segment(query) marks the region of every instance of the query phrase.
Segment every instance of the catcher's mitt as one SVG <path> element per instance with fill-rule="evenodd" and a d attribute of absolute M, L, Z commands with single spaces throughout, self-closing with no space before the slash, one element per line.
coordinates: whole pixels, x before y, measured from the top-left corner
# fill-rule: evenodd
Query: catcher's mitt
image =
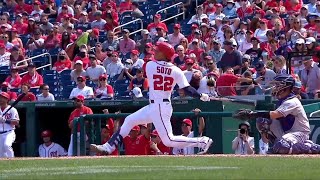
<path fill-rule="evenodd" d="M 249 109 L 240 109 L 236 111 L 235 111 L 233 115 L 233 118 L 238 119 L 243 121 L 252 119 L 254 118 L 253 114 L 254 116 L 254 111 L 253 111 Z"/>

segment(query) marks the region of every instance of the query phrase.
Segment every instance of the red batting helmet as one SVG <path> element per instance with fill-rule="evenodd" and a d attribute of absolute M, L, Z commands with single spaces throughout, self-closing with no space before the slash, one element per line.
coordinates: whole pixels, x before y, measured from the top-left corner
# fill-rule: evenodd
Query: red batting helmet
<path fill-rule="evenodd" d="M 157 42 L 156 46 L 155 48 L 157 52 L 159 52 L 163 53 L 163 54 L 166 58 L 166 59 L 171 61 L 171 59 L 175 53 L 174 47 L 171 45 L 165 42 Z"/>
<path fill-rule="evenodd" d="M 10 95 L 9 94 L 5 92 L 1 92 L 0 95 L 1 96 L 9 100 L 10 100 Z"/>
<path fill-rule="evenodd" d="M 47 130 L 46 130 L 42 132 L 41 135 L 42 138 L 47 137 L 51 137 L 52 135 L 51 131 Z"/>

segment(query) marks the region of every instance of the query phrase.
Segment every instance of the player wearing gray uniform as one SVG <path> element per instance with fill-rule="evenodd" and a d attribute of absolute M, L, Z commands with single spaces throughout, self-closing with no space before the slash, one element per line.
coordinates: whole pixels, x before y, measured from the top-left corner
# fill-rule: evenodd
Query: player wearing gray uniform
<path fill-rule="evenodd" d="M 271 84 L 273 87 L 272 91 L 272 95 L 276 97 L 279 101 L 276 110 L 272 111 L 259 111 L 255 112 L 250 110 L 239 110 L 244 112 L 239 113 L 250 119 L 254 119 L 257 118 L 257 128 L 261 134 L 264 133 L 268 134 L 269 140 L 275 139 L 274 140 L 272 149 L 272 153 L 277 154 L 320 154 L 320 145 L 316 144 L 309 140 L 310 128 L 309 121 L 300 100 L 296 97 L 292 91 L 295 81 L 291 75 L 282 74 L 276 76 Z"/>

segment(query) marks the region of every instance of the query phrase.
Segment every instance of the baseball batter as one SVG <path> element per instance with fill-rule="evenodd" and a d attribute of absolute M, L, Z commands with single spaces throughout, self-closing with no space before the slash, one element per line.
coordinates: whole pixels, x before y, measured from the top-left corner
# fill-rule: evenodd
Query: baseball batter
<path fill-rule="evenodd" d="M 0 95 L 0 158 L 13 158 L 14 156 L 14 152 L 12 148 L 12 144 L 15 140 L 16 135 L 15 134 L 14 129 L 15 131 L 15 126 L 19 124 L 19 116 L 17 110 L 13 107 L 5 114 L 4 114 L 10 107 L 11 106 L 7 103 L 10 101 L 10 96 L 9 94 L 5 92 L 1 92 Z"/>
<path fill-rule="evenodd" d="M 108 142 L 102 145 L 91 144 L 90 147 L 92 151 L 100 152 L 104 152 L 108 154 L 112 153 L 118 144 L 122 143 L 123 137 L 126 137 L 135 125 L 153 123 L 161 139 L 165 146 L 181 148 L 190 147 L 197 147 L 203 150 L 199 154 L 203 154 L 207 152 L 212 143 L 212 139 L 205 137 L 192 138 L 181 136 L 173 136 L 170 120 L 173 111 L 170 98 L 174 87 L 177 83 L 180 89 L 184 89 L 187 94 L 194 97 L 199 98 L 203 101 L 210 101 L 208 94 L 199 94 L 194 88 L 190 86 L 186 78 L 181 70 L 170 62 L 172 57 L 175 53 L 174 49 L 169 43 L 161 42 L 155 46 L 155 56 L 156 61 L 149 61 L 146 66 L 146 74 L 150 85 L 149 94 L 149 98 L 150 104 L 146 106 L 134 113 L 128 116 L 121 127 L 111 138 Z"/>
<path fill-rule="evenodd" d="M 51 141 L 52 134 L 51 131 L 47 130 L 46 130 L 42 132 L 41 135 L 42 138 L 44 143 L 40 145 L 38 149 L 39 155 L 41 157 L 55 157 L 66 156 L 67 154 L 66 150 L 60 145 Z"/>
<path fill-rule="evenodd" d="M 272 94 L 274 96 L 279 100 L 279 103 L 276 110 L 272 111 L 260 111 L 256 112 L 249 110 L 239 110 L 243 112 L 238 112 L 238 114 L 242 114 L 250 119 L 254 119 L 257 118 L 257 128 L 261 134 L 266 133 L 268 134 L 268 137 L 274 137 L 275 141 L 274 141 L 272 149 L 272 153 L 277 154 L 320 154 L 320 145 L 316 144 L 309 140 L 310 127 L 308 119 L 304 109 L 300 101 L 292 91 L 295 82 L 294 78 L 290 75 L 281 74 L 283 75 L 277 75 L 271 83 L 273 85 Z"/>

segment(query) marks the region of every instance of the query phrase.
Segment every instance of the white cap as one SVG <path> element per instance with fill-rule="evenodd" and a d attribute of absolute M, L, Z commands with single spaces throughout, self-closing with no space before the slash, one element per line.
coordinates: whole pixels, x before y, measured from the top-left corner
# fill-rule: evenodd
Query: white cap
<path fill-rule="evenodd" d="M 149 31 L 146 29 L 145 29 L 141 31 L 142 35 L 143 33 L 144 35 L 149 34 Z"/>
<path fill-rule="evenodd" d="M 307 38 L 306 39 L 305 45 L 306 44 L 310 44 L 316 42 L 316 39 L 313 37 L 309 37 Z"/>
<path fill-rule="evenodd" d="M 234 43 L 231 45 L 235 46 L 239 46 L 238 45 L 235 39 L 231 38 L 233 39 L 229 39 Z"/>
<path fill-rule="evenodd" d="M 140 98 L 143 97 L 141 90 L 139 87 L 135 87 L 135 89 L 134 87 L 132 91 L 136 98 Z"/>
<path fill-rule="evenodd" d="M 305 40 L 301 38 L 300 38 L 298 39 L 297 39 L 295 43 L 298 44 L 305 44 Z"/>
<path fill-rule="evenodd" d="M 83 65 L 83 62 L 81 60 L 77 60 L 75 63 L 75 64 L 79 64 Z"/>
<path fill-rule="evenodd" d="M 197 42 L 198 44 L 199 40 L 197 39 L 193 39 L 192 42 Z"/>
<path fill-rule="evenodd" d="M 166 38 L 160 37 L 157 42 L 168 42 L 168 40 L 164 39 Z"/>

